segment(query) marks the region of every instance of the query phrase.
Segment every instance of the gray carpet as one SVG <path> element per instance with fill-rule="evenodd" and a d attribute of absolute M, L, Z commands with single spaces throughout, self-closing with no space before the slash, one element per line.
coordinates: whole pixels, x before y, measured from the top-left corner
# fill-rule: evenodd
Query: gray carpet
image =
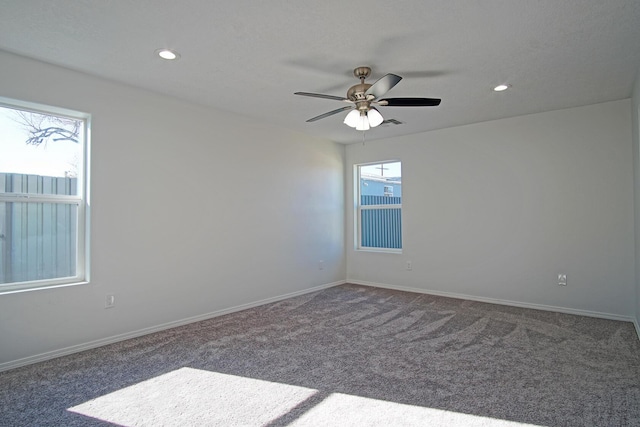
<path fill-rule="evenodd" d="M 632 324 L 628 323 L 352 285 L 345 285 L 61 358 L 0 373 L 0 426 L 185 426 L 382 425 L 512 426 L 522 424 L 549 426 L 640 426 L 640 344 Z"/>

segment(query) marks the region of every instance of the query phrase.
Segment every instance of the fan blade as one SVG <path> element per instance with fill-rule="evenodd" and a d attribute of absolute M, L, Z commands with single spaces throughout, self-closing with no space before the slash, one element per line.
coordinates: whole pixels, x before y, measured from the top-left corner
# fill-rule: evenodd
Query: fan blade
<path fill-rule="evenodd" d="M 431 98 L 388 98 L 384 99 L 379 99 L 378 104 L 382 106 L 414 107 L 433 106 L 437 106 L 441 104 L 441 99 Z"/>
<path fill-rule="evenodd" d="M 365 92 L 365 96 L 373 95 L 374 99 L 382 96 L 397 84 L 403 77 L 393 74 L 387 74 L 378 80 Z"/>
<path fill-rule="evenodd" d="M 299 95 L 313 97 L 340 101 L 351 102 L 347 98 L 329 95 L 312 93 L 302 92 L 295 92 L 294 95 Z"/>
<path fill-rule="evenodd" d="M 313 122 L 339 113 L 343 111 L 349 110 L 355 108 L 352 106 L 346 106 L 341 108 L 340 108 L 320 115 L 307 120 L 306 122 Z"/>

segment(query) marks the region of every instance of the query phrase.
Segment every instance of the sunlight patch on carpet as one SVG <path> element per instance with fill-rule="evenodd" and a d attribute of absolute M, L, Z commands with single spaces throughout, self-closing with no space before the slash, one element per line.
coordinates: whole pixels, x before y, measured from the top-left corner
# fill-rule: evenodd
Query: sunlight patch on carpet
<path fill-rule="evenodd" d="M 185 367 L 122 389 L 67 409 L 71 412 L 123 426 L 197 426 L 201 425 L 218 426 L 254 426 L 277 425 L 286 420 L 287 425 L 300 427 L 324 425 L 357 426 L 388 425 L 419 426 L 511 427 L 532 425 L 521 423 L 410 405 L 332 392 L 324 397 L 319 390 L 285 384 L 189 368 Z M 296 417 L 287 416 L 291 412 L 306 405 L 308 409 Z"/>
<path fill-rule="evenodd" d="M 332 425 L 349 426 L 391 426 L 395 425 L 410 426 L 482 427 L 521 427 L 533 425 L 437 409 L 416 406 L 338 393 L 333 393 L 319 404 L 312 408 L 298 419 L 289 425 L 298 427 L 307 426 L 328 426 Z"/>
<path fill-rule="evenodd" d="M 297 405 L 316 394 L 317 390 L 189 368 L 181 368 L 67 409 L 72 412 L 125 426 L 142 426 L 173 425 L 178 426 L 201 425 L 263 425 L 286 414 Z"/>

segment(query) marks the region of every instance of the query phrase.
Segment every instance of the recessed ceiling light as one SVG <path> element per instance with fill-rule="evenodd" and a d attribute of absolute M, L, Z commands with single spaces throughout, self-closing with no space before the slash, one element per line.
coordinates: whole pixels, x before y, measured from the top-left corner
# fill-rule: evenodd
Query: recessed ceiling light
<path fill-rule="evenodd" d="M 494 87 L 493 90 L 497 92 L 505 91 L 511 87 L 511 85 L 505 84 L 501 84 L 499 85 Z"/>
<path fill-rule="evenodd" d="M 163 59 L 168 60 L 176 60 L 180 58 L 180 55 L 176 52 L 170 49 L 158 49 L 157 51 L 156 49 L 156 54 Z"/>

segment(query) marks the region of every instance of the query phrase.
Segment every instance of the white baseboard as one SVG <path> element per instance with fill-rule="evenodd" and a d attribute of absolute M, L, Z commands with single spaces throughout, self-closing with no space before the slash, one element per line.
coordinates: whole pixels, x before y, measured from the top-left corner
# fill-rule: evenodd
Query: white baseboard
<path fill-rule="evenodd" d="M 629 322 L 634 322 L 640 339 L 640 328 L 637 322 L 633 317 L 607 313 L 576 309 L 554 306 L 497 299 L 481 297 L 470 295 L 415 288 L 378 283 L 355 280 L 348 280 L 345 282 L 359 285 L 383 288 L 402 291 L 426 294 L 467 300 L 525 308 L 556 312 L 570 314 Z"/>
<path fill-rule="evenodd" d="M 177 327 L 209 319 L 263 305 L 318 291 L 347 283 L 344 281 L 338 281 L 331 283 L 325 284 L 302 290 L 241 305 L 167 323 L 97 340 L 31 356 L 0 364 L 0 372 L 52 359 L 122 341 Z"/>
<path fill-rule="evenodd" d="M 638 318 L 635 318 L 633 322 L 639 339 L 640 339 L 640 324 Z"/>

